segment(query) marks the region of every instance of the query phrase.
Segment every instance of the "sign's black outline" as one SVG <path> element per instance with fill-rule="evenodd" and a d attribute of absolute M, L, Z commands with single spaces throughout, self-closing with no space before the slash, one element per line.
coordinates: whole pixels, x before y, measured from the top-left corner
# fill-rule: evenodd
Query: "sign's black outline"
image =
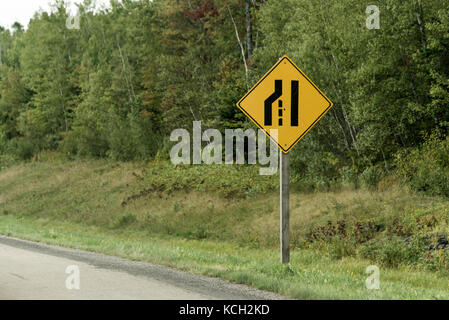
<path fill-rule="evenodd" d="M 288 56 L 284 55 L 264 76 L 263 78 L 259 80 L 247 94 L 242 98 L 241 98 L 237 104 L 237 107 L 257 125 L 260 129 L 264 131 L 266 135 L 276 143 L 277 143 L 279 147 L 283 152 L 287 154 L 304 136 L 329 110 L 333 105 L 333 104 L 324 94 L 296 65 Z M 285 59 L 298 70 L 301 74 L 321 95 L 329 104 L 325 111 L 311 124 L 303 133 L 288 149 L 284 149 L 261 125 L 240 105 L 271 73 L 276 67 L 284 61 Z"/>

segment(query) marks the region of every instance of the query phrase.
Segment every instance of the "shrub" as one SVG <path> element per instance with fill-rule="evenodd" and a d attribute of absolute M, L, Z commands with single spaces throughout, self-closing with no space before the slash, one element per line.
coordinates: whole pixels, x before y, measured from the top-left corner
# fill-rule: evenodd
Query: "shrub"
<path fill-rule="evenodd" d="M 354 167 L 344 167 L 340 169 L 340 172 L 341 182 L 343 186 L 349 186 L 354 188 L 358 188 L 358 170 Z"/>
<path fill-rule="evenodd" d="M 130 213 L 126 214 L 124 214 L 118 217 L 114 223 L 113 226 L 113 228 L 121 228 L 126 227 L 137 222 L 137 219 L 135 215 Z"/>
<path fill-rule="evenodd" d="M 399 153 L 396 157 L 396 161 L 400 178 L 411 187 L 411 189 L 433 195 L 449 196 L 449 136 L 444 140 L 440 140 L 435 137 L 432 137 L 419 148 L 411 150 L 407 153 Z"/>
<path fill-rule="evenodd" d="M 340 236 L 337 236 L 331 243 L 329 247 L 329 252 L 332 258 L 336 259 L 340 259 L 347 256 L 353 256 L 356 252 L 356 244 L 350 239 L 344 238 Z"/>
<path fill-rule="evenodd" d="M 378 168 L 374 167 L 369 167 L 364 170 L 360 176 L 361 181 L 362 185 L 368 188 L 373 189 L 377 188 L 377 186 L 382 176 L 381 172 Z"/>
<path fill-rule="evenodd" d="M 36 145 L 31 142 L 30 139 L 26 138 L 13 138 L 8 142 L 7 149 L 7 153 L 12 155 L 19 159 L 24 160 L 30 159 L 34 154 L 37 150 Z"/>
<path fill-rule="evenodd" d="M 16 159 L 12 155 L 8 154 L 1 155 L 0 153 L 0 170 L 1 170 L 12 165 L 16 163 Z"/>
<path fill-rule="evenodd" d="M 449 269 L 449 251 L 447 250 L 440 249 L 438 250 L 433 250 L 429 251 L 424 255 L 420 258 L 420 260 L 421 264 L 425 265 L 428 270 L 433 271 L 444 271 L 447 273 Z"/>
<path fill-rule="evenodd" d="M 231 166 L 211 165 L 207 166 L 181 165 L 175 166 L 168 162 L 152 161 L 143 174 L 143 179 L 145 179 L 150 187 L 147 191 L 153 191 L 164 192 L 169 194 L 178 191 L 212 192 L 229 199 L 244 198 L 273 191 L 279 188 L 279 175 L 267 176 L 258 175 L 258 166 Z"/>
<path fill-rule="evenodd" d="M 200 225 L 195 227 L 194 227 L 190 230 L 186 232 L 185 236 L 189 239 L 200 240 L 207 239 L 209 236 L 209 234 L 205 226 Z M 185 234 L 180 234 L 183 235 Z"/>
<path fill-rule="evenodd" d="M 357 253 L 362 257 L 381 264 L 387 267 L 398 267 L 402 263 L 407 262 L 408 249 L 406 243 L 398 237 L 393 237 L 390 239 L 378 239 L 369 241 L 360 247 Z"/>
<path fill-rule="evenodd" d="M 360 247 L 358 252 L 359 256 L 363 257 L 382 264 L 383 265 L 389 267 L 397 267 L 402 264 L 411 265 L 421 264 L 427 267 L 428 261 L 422 259 L 429 253 L 430 239 L 425 236 L 412 236 L 407 238 L 403 238 L 395 236 L 391 236 L 393 237 L 371 240 Z"/>
<path fill-rule="evenodd" d="M 6 134 L 0 127 L 0 154 L 4 153 L 7 145 L 8 140 L 7 139 Z"/>

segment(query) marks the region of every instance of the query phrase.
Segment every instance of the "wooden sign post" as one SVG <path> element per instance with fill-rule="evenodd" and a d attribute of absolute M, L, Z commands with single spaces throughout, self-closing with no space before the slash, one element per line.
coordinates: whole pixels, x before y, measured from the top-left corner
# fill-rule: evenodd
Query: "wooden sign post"
<path fill-rule="evenodd" d="M 290 221 L 289 202 L 289 154 L 286 154 L 281 151 L 280 154 L 280 242 L 281 264 L 288 264 L 290 261 L 290 226 L 289 219 Z"/>

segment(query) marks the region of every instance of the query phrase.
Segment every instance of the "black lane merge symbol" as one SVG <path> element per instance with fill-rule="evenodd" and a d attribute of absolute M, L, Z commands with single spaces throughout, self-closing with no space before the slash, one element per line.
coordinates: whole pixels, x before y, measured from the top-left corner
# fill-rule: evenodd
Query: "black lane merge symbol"
<path fill-rule="evenodd" d="M 275 92 L 266 99 L 264 103 L 264 122 L 265 126 L 273 126 L 273 112 L 272 107 L 273 103 L 281 97 L 283 93 L 283 80 L 275 80 Z M 299 81 L 293 80 L 291 83 L 291 108 L 290 113 L 291 125 L 292 127 L 299 126 Z M 279 109 L 278 110 L 278 119 L 279 126 L 283 126 L 283 117 L 285 108 L 281 99 L 278 102 Z"/>
<path fill-rule="evenodd" d="M 276 100 L 282 96 L 282 80 L 275 80 L 275 92 L 268 98 L 267 98 L 264 103 L 265 113 L 264 119 L 265 117 L 265 126 L 272 126 L 272 105 Z"/>

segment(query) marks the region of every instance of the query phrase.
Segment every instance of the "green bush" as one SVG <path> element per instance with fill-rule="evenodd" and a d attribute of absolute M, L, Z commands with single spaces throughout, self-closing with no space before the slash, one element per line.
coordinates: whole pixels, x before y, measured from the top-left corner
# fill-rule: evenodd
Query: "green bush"
<path fill-rule="evenodd" d="M 428 267 L 428 261 L 422 258 L 429 254 L 429 248 L 430 242 L 429 237 L 423 236 L 414 236 L 403 238 L 395 236 L 381 239 L 374 239 L 366 243 L 359 248 L 358 253 L 362 258 L 366 258 L 379 263 L 387 267 L 397 267 L 400 265 L 417 265 L 419 264 Z"/>
<path fill-rule="evenodd" d="M 5 151 L 9 154 L 10 154 L 19 159 L 24 160 L 30 159 L 34 154 L 34 153 L 38 151 L 36 146 L 30 139 L 20 137 L 22 138 L 14 138 L 9 141 Z"/>
<path fill-rule="evenodd" d="M 411 150 L 407 153 L 399 153 L 396 157 L 396 161 L 398 169 L 398 173 L 402 180 L 408 184 L 413 190 L 417 191 L 424 192 L 430 195 L 440 195 L 449 197 L 449 136 L 444 140 L 437 139 L 436 137 L 432 137 L 419 148 Z"/>
<path fill-rule="evenodd" d="M 426 253 L 428 254 L 423 255 L 420 260 L 421 264 L 425 265 L 428 270 L 435 271 L 444 271 L 447 273 L 449 269 L 449 250 L 446 250 L 440 249 L 438 250 L 433 250 Z"/>
<path fill-rule="evenodd" d="M 359 248 L 358 252 L 359 256 L 381 264 L 387 267 L 397 267 L 401 264 L 407 261 L 408 253 L 408 249 L 406 243 L 401 239 L 397 237 L 393 237 L 390 239 L 374 239 L 366 243 Z"/>
<path fill-rule="evenodd" d="M 147 191 L 153 191 L 164 192 L 169 194 L 176 191 L 185 191 L 212 192 L 227 198 L 244 198 L 278 190 L 279 186 L 279 175 L 267 176 L 263 176 L 259 175 L 258 166 L 254 166 L 198 165 L 181 165 L 175 166 L 169 162 L 163 161 L 152 161 L 144 172 L 142 178 L 149 182 L 150 189 Z"/>
<path fill-rule="evenodd" d="M 135 138 L 132 134 L 132 129 L 126 119 L 122 119 L 117 116 L 109 122 L 107 139 L 108 141 L 109 149 L 107 153 L 112 159 L 125 161 L 137 158 L 136 150 L 137 148 L 137 142 Z"/>
<path fill-rule="evenodd" d="M 7 146 L 7 142 L 8 142 L 6 135 L 6 134 L 0 127 L 0 154 L 2 154 L 4 153 Z"/>
<path fill-rule="evenodd" d="M 59 145 L 59 151 L 60 151 L 65 155 L 76 155 L 78 152 L 78 138 L 76 132 L 72 130 L 66 133 L 64 133 L 62 142 Z"/>
<path fill-rule="evenodd" d="M 113 228 L 123 228 L 128 226 L 137 222 L 137 219 L 135 215 L 130 213 L 126 213 L 128 214 L 124 214 L 118 217 L 113 224 Z"/>
<path fill-rule="evenodd" d="M 358 188 L 359 182 L 359 176 L 357 168 L 353 167 L 343 167 L 339 170 L 340 172 L 340 176 L 341 182 L 343 186 L 348 186 L 354 188 Z"/>
<path fill-rule="evenodd" d="M 356 244 L 353 239 L 344 238 L 340 236 L 338 236 L 333 240 L 329 246 L 329 252 L 332 258 L 336 259 L 340 259 L 344 257 L 350 256 L 354 256 L 356 252 Z"/>
<path fill-rule="evenodd" d="M 378 168 L 374 167 L 369 167 L 364 170 L 360 176 L 360 178 L 362 185 L 368 188 L 374 189 L 378 187 L 377 186 L 379 182 L 382 177 L 382 173 Z"/>
<path fill-rule="evenodd" d="M 1 170 L 12 165 L 16 164 L 16 160 L 13 155 L 7 154 L 3 154 L 5 155 L 0 154 L 0 170 Z"/>

